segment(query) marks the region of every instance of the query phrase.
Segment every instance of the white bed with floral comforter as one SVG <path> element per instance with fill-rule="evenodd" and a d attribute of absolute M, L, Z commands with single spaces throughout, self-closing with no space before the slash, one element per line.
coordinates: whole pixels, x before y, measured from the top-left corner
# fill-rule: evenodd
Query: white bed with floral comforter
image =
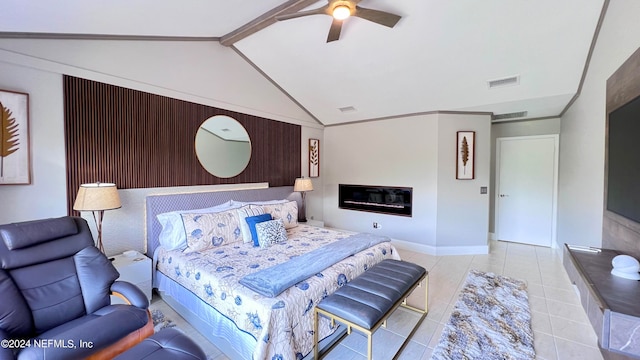
<path fill-rule="evenodd" d="M 253 359 L 300 359 L 313 350 L 313 306 L 343 285 L 384 259 L 399 259 L 397 252 L 390 242 L 381 243 L 347 258 L 299 283 L 273 298 L 263 296 L 237 283 L 245 275 L 288 261 L 292 257 L 314 250 L 332 242 L 345 240 L 354 233 L 326 229 L 300 224 L 286 230 L 288 240 L 266 248 L 254 247 L 252 243 L 234 242 L 196 252 L 185 253 L 179 250 L 168 251 L 160 247 L 157 256 L 157 269 L 191 291 L 234 322 L 238 329 L 251 335 L 257 341 L 253 354 Z M 331 334 L 335 329 L 331 330 L 329 320 L 321 319 L 319 330 L 321 339 Z"/>

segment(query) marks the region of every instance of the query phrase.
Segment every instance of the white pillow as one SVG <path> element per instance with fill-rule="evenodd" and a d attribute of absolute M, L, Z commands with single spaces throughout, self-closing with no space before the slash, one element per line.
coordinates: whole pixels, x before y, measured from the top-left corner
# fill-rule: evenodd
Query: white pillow
<path fill-rule="evenodd" d="M 248 223 L 246 222 L 246 218 L 253 216 L 261 215 L 265 213 L 262 207 L 255 205 L 246 205 L 236 210 L 242 236 L 244 244 L 245 243 L 253 242 L 252 237 Z"/>
<path fill-rule="evenodd" d="M 296 201 L 287 201 L 284 203 L 272 204 L 266 205 L 268 204 L 263 205 L 264 211 L 272 215 L 273 219 L 282 219 L 284 223 L 285 228 L 288 229 L 298 226 L 298 209 Z"/>
<path fill-rule="evenodd" d="M 240 206 L 251 205 L 268 205 L 281 204 L 289 202 L 291 200 L 284 199 L 280 199 L 282 200 L 276 200 L 256 201 L 248 201 L 246 202 L 242 201 L 238 201 L 232 200 L 231 202 L 236 205 L 242 205 Z"/>
<path fill-rule="evenodd" d="M 187 247 L 183 252 L 188 253 L 201 251 L 228 244 L 242 241 L 236 209 L 212 213 L 186 213 L 180 214 L 183 220 L 187 242 Z"/>
<path fill-rule="evenodd" d="M 237 208 L 240 206 L 230 201 L 227 202 L 222 204 L 207 208 L 175 211 L 158 214 L 157 218 L 162 227 L 159 237 L 160 244 L 168 250 L 182 249 L 187 246 L 187 240 L 183 221 L 181 215 L 187 213 L 215 213 Z"/>

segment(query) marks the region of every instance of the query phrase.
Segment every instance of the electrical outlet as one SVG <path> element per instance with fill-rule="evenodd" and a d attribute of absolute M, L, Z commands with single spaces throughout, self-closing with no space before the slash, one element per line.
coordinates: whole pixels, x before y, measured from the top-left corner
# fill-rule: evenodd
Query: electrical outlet
<path fill-rule="evenodd" d="M 380 223 L 376 222 L 373 222 L 373 228 L 376 229 L 380 229 L 382 227 Z"/>
<path fill-rule="evenodd" d="M 488 190 L 486 186 L 482 186 L 480 189 L 480 194 L 487 194 L 487 190 Z"/>

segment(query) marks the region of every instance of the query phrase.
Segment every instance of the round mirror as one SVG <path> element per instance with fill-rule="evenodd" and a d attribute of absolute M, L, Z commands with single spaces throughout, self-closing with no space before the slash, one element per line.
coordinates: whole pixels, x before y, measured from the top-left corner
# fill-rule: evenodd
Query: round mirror
<path fill-rule="evenodd" d="M 195 141 L 195 148 L 197 157 L 202 166 L 210 173 L 216 177 L 225 178 L 233 177 L 239 174 L 245 169 L 249 162 L 251 155 L 251 145 L 249 135 L 243 126 L 237 121 L 229 116 L 221 115 L 216 115 L 204 121 L 199 128 L 196 134 Z"/>

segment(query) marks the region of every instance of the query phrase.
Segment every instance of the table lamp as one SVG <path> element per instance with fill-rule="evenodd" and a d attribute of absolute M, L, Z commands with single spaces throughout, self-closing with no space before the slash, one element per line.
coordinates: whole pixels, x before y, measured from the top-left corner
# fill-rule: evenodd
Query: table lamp
<path fill-rule="evenodd" d="M 98 183 L 81 184 L 76 197 L 73 209 L 79 211 L 92 211 L 97 231 L 96 245 L 102 253 L 105 253 L 102 240 L 102 221 L 105 210 L 110 210 L 120 208 L 121 204 L 116 185 L 112 183 Z"/>
<path fill-rule="evenodd" d="M 306 191 L 313 191 L 313 185 L 311 179 L 303 177 L 295 179 L 294 187 L 294 191 L 301 193 L 302 201 L 302 210 L 301 208 L 298 222 L 307 222 L 306 216 L 305 195 Z"/>

